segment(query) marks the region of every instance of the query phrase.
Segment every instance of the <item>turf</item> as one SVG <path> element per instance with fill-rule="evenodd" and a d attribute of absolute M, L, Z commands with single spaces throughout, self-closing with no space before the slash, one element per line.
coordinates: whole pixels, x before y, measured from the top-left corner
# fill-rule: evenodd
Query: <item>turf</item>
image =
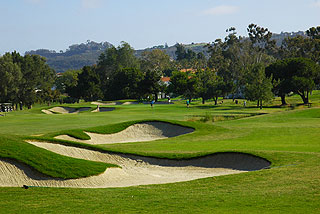
<path fill-rule="evenodd" d="M 26 190 L 19 188 L 0 188 L 0 213 L 184 213 L 320 213 L 320 113 L 319 102 L 320 94 L 317 90 L 311 97 L 312 108 L 299 104 L 302 100 L 295 95 L 287 99 L 291 106 L 282 107 L 278 106 L 279 98 L 265 108 L 260 110 L 254 107 L 255 103 L 248 103 L 247 109 L 240 105 L 236 105 L 230 100 L 225 100 L 223 104 L 217 107 L 209 103 L 201 106 L 200 101 L 196 101 L 191 104 L 191 108 L 186 108 L 184 101 L 176 101 L 174 105 L 157 105 L 152 109 L 147 105 L 140 104 L 117 107 L 115 111 L 96 113 L 85 112 L 74 115 L 46 115 L 41 113 L 41 107 L 37 107 L 32 110 L 10 113 L 5 117 L 0 117 L 0 141 L 7 137 L 18 144 L 17 139 L 25 138 L 35 134 L 46 134 L 42 137 L 50 139 L 57 132 L 72 132 L 80 138 L 82 130 L 89 130 L 102 133 L 115 132 L 124 128 L 134 121 L 149 120 L 177 121 L 178 124 L 194 127 L 196 131 L 190 134 L 169 139 L 149 142 L 103 145 L 96 149 L 161 157 L 178 158 L 192 157 L 216 152 L 233 151 L 249 153 L 264 157 L 273 163 L 271 169 L 240 174 L 209 178 L 172 184 L 152 185 L 124 188 L 94 189 L 42 188 L 33 188 Z M 203 117 L 209 114 L 215 116 L 250 114 L 250 117 L 231 120 L 201 122 L 199 115 Z M 90 106 L 90 103 L 82 103 L 77 106 Z M 39 150 L 37 154 L 45 152 Z"/>

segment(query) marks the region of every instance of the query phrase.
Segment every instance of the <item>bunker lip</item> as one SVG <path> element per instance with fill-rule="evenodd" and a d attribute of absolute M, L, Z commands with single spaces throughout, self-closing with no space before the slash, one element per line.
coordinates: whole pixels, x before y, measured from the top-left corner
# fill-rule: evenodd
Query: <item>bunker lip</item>
<path fill-rule="evenodd" d="M 209 177 L 240 173 L 250 171 L 268 168 L 270 166 L 270 162 L 262 158 L 247 154 L 227 152 L 228 153 L 218 153 L 202 157 L 185 160 L 175 160 L 146 157 L 142 157 L 137 155 L 127 155 L 121 154 L 105 153 L 74 147 L 42 142 L 29 142 L 29 143 L 56 153 L 70 157 L 116 164 L 123 168 L 109 168 L 102 174 L 85 178 L 73 179 L 68 180 L 51 178 L 37 173 L 25 166 L 18 163 L 4 161 L 0 160 L 0 186 L 23 186 L 21 185 L 34 186 L 63 187 L 90 188 L 117 187 L 122 187 L 142 185 L 172 183 L 186 181 Z"/>
<path fill-rule="evenodd" d="M 91 109 L 90 107 L 73 108 L 69 107 L 63 107 L 59 106 L 61 107 L 55 107 L 45 110 L 43 110 L 41 111 L 47 114 L 52 114 L 56 113 L 63 114 L 75 114 L 83 111 L 87 111 Z"/>
<path fill-rule="evenodd" d="M 173 167 L 185 167 L 190 166 L 208 168 L 224 168 L 237 170 L 244 171 L 254 171 L 259 170 L 266 169 L 270 168 L 271 162 L 263 158 L 253 155 L 245 153 L 235 152 L 218 152 L 213 154 L 187 159 L 178 159 L 158 158 L 143 156 L 128 154 L 119 154 L 119 155 L 139 161 L 142 161 L 152 165 L 166 166 Z"/>
<path fill-rule="evenodd" d="M 101 134 L 86 132 L 85 133 L 89 135 L 91 139 L 89 140 L 81 140 L 65 135 L 56 136 L 55 138 L 64 140 L 75 141 L 90 144 L 108 144 L 121 143 L 136 142 L 151 141 L 160 139 L 164 139 L 178 136 L 194 132 L 194 128 L 184 127 L 186 126 L 177 125 L 165 122 L 155 121 L 150 121 L 148 122 L 143 122 L 134 124 L 121 131 L 117 133 L 109 134 Z"/>

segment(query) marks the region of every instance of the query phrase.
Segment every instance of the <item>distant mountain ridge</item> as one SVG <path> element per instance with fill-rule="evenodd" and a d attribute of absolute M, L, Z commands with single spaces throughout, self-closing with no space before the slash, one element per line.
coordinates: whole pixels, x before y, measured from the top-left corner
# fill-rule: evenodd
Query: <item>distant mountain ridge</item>
<path fill-rule="evenodd" d="M 47 58 L 47 64 L 57 72 L 64 72 L 70 69 L 81 69 L 83 66 L 96 64 L 97 61 L 101 53 L 106 49 L 112 47 L 112 44 L 108 42 L 103 42 L 99 43 L 89 40 L 85 43 L 71 45 L 65 52 L 62 51 L 58 52 L 50 50 L 45 49 L 41 49 L 33 51 L 28 51 L 24 54 L 36 54 Z"/>
<path fill-rule="evenodd" d="M 58 52 L 50 50 L 44 49 L 34 50 L 28 51 L 24 54 L 36 54 L 47 58 L 47 64 L 57 72 L 64 72 L 70 69 L 81 69 L 83 66 L 96 64 L 99 57 L 101 53 L 105 51 L 105 49 L 109 48 L 113 46 L 110 42 L 104 42 L 98 43 L 93 41 L 87 40 L 87 42 L 85 43 L 71 45 L 65 52 L 62 51 Z M 175 46 L 169 46 L 166 44 L 164 45 L 158 45 L 153 47 L 140 50 L 136 50 L 135 54 L 138 58 L 145 51 L 151 51 L 155 49 L 159 49 L 165 51 L 170 57 L 174 59 L 176 58 L 175 54 L 176 48 Z M 289 33 L 287 32 L 282 32 L 279 34 L 273 33 L 273 39 L 276 40 L 277 45 L 280 46 L 283 40 L 288 37 L 302 36 L 306 36 L 306 33 L 302 31 Z M 204 46 L 208 43 L 192 43 L 190 44 L 184 44 L 185 48 L 190 49 L 196 53 L 203 52 L 207 57 L 208 55 L 207 50 Z"/>

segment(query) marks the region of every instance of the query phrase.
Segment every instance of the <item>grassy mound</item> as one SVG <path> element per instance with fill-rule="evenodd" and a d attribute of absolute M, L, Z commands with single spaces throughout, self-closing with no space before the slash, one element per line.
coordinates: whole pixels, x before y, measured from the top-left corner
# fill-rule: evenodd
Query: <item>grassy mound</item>
<path fill-rule="evenodd" d="M 52 177 L 57 178 L 69 179 L 74 178 L 86 177 L 99 174 L 105 171 L 107 167 L 114 167 L 115 165 L 89 161 L 78 159 L 71 158 L 59 155 L 41 148 L 36 147 L 25 142 L 24 143 L 22 139 L 14 137 L 6 137 L 0 136 L 0 157 L 12 159 L 17 161 L 28 165 L 39 172 Z"/>

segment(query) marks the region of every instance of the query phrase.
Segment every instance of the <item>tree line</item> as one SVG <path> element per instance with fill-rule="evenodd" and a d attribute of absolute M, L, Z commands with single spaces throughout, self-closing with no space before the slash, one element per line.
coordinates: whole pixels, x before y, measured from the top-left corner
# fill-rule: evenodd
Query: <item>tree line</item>
<path fill-rule="evenodd" d="M 288 94 L 293 93 L 300 95 L 305 104 L 309 103 L 309 94 L 320 85 L 320 27 L 309 28 L 305 36 L 288 37 L 282 42 L 281 46 L 277 46 L 275 40 L 271 40 L 272 34 L 268 29 L 251 23 L 247 29 L 248 37 L 237 36 L 236 29 L 232 27 L 226 30 L 227 36 L 223 39 L 218 39 L 206 45 L 207 53 L 196 53 L 181 44 L 176 43 L 176 59 L 170 58 L 163 50 L 155 49 L 143 52 L 139 58 L 135 56 L 133 48 L 127 43 L 123 42 L 117 47 L 109 47 L 100 55 L 96 65 L 86 66 L 79 70 L 69 70 L 63 73 L 61 77 L 56 78 L 53 70 L 46 65 L 44 58 L 34 55 L 27 55 L 23 57 L 16 53 L 6 54 L 0 58 L 0 71 L 1 77 L 0 100 L 29 107 L 35 102 L 50 102 L 61 93 L 67 93 L 72 100 L 83 99 L 87 101 L 97 100 L 137 99 L 157 99 L 159 91 L 168 94 L 181 95 L 187 99 L 202 98 L 203 103 L 209 99 L 213 99 L 217 105 L 218 97 L 227 96 L 234 98 L 242 97 L 252 101 L 256 101 L 258 107 L 262 107 L 263 103 L 272 99 L 275 95 L 281 97 L 282 105 L 286 104 L 285 98 Z M 159 80 L 164 76 L 170 77 L 170 82 L 168 86 Z M 56 90 L 51 90 L 54 85 Z"/>
<path fill-rule="evenodd" d="M 55 71 L 46 64 L 46 59 L 37 55 L 28 55 L 22 56 L 16 52 L 7 53 L 0 57 L 0 103 L 12 103 L 16 109 L 21 109 L 24 107 L 31 108 L 35 102 L 50 102 L 58 97 L 57 91 L 52 90 L 56 75 Z"/>

